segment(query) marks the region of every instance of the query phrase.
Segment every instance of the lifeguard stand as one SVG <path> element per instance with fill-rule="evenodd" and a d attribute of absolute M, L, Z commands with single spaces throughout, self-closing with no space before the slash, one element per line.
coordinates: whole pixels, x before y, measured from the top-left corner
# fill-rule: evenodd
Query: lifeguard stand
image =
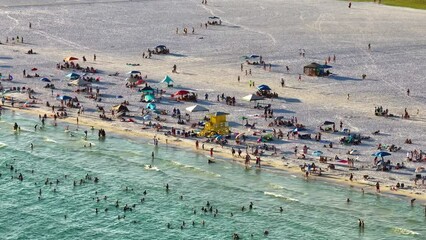
<path fill-rule="evenodd" d="M 204 128 L 199 134 L 199 135 L 204 137 L 208 137 L 212 136 L 216 134 L 225 135 L 229 134 L 230 130 L 229 129 L 228 123 L 226 119 L 226 115 L 230 115 L 228 113 L 220 112 L 215 112 L 217 113 L 210 114 L 210 121 L 206 123 Z"/>

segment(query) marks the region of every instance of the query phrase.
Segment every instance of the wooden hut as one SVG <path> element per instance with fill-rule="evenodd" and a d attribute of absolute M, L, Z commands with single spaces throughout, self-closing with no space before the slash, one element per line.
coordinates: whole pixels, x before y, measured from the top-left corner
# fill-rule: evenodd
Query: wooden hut
<path fill-rule="evenodd" d="M 314 62 L 308 65 L 304 66 L 304 74 L 310 76 L 327 76 L 328 74 L 329 73 L 325 71 L 326 66 L 318 64 Z"/>

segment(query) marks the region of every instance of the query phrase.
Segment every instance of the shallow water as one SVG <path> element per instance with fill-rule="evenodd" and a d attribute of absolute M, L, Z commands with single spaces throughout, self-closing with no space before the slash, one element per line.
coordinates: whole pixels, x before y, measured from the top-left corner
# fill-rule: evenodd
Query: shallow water
<path fill-rule="evenodd" d="M 207 164 L 207 157 L 201 153 L 163 145 L 155 147 L 150 140 L 113 135 L 107 132 L 107 138 L 104 142 L 97 139 L 97 132 L 83 127 L 70 126 L 70 132 L 64 132 L 65 124 L 61 123 L 55 128 L 49 122 L 44 129 L 34 132 L 34 125 L 39 124 L 38 119 L 17 113 L 3 112 L 0 123 L 0 174 L 1 201 L 0 210 L 0 236 L 8 239 L 231 239 L 234 231 L 244 238 L 262 239 L 264 230 L 269 230 L 268 239 L 424 239 L 426 232 L 424 226 L 426 219 L 421 206 L 410 207 L 405 199 L 368 194 L 362 195 L 359 191 L 318 181 L 308 181 L 287 173 L 262 170 L 248 170 L 226 159 L 217 158 L 217 164 Z M 210 212 L 205 214 L 200 210 L 207 200 L 219 212 L 215 218 Z M 96 185 L 92 180 L 80 185 L 78 181 L 87 175 L 101 179 Z M 123 213 L 124 204 L 136 204 L 134 211 Z M 357 218 L 365 219 L 365 231 L 358 230 Z M 14 121 L 21 125 L 21 132 L 17 133 L 12 130 Z M 11 172 L 6 164 L 12 164 L 18 173 Z M 22 182 L 15 178 L 20 172 L 25 177 Z M 88 141 L 84 140 L 84 130 L 88 130 Z M 250 201 L 254 203 L 254 209 L 248 210 Z M 115 208 L 115 200 L 120 201 L 120 208 Z M 118 215 L 126 215 L 125 219 L 117 220 Z M 54 183 L 45 185 L 46 177 Z M 169 193 L 164 189 L 167 183 L 170 187 Z M 181 231 L 182 220 L 187 224 Z M 85 147 L 89 142 L 93 143 L 91 148 Z M 39 189 L 43 196 L 38 201 Z M 29 144 L 34 143 L 34 150 L 30 149 Z M 167 229 L 167 223 L 171 223 L 172 229 Z M 73 187 L 73 180 L 77 180 L 77 186 Z M 156 157 L 151 161 L 152 150 Z M 351 203 L 346 203 L 346 198 L 351 198 Z M 143 196 L 146 202 L 139 203 Z M 125 191 L 126 186 L 134 190 Z M 100 210 L 98 214 L 94 213 L 96 208 Z M 285 210 L 280 214 L 279 207 Z M 193 209 L 198 210 L 194 216 Z M 200 225 L 204 219 L 205 226 Z M 142 195 L 146 189 L 147 195 Z M 106 194 L 107 200 L 102 199 Z M 56 179 L 60 181 L 57 186 Z M 98 203 L 96 197 L 101 199 Z M 242 206 L 246 209 L 243 213 Z"/>

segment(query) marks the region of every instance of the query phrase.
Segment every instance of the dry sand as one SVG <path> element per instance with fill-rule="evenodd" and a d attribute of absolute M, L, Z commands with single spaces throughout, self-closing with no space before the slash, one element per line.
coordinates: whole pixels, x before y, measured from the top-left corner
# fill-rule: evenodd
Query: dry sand
<path fill-rule="evenodd" d="M 35 89 L 38 104 L 24 111 L 34 113 L 50 113 L 51 109 L 45 107 L 45 102 L 60 104 L 38 78 L 21 78 L 23 68 L 32 75 L 31 68 L 36 67 L 40 76 L 52 78 L 56 88 L 54 94 L 77 96 L 86 110 L 79 123 L 120 133 L 146 137 L 148 142 L 156 133 L 160 138 L 161 144 L 165 144 L 163 135 L 152 130 L 142 130 L 141 109 L 147 104 L 139 102 L 140 93 L 125 87 L 126 72 L 139 69 L 152 87 L 166 90 L 166 95 L 156 103 L 159 109 L 171 110 L 175 107 L 182 111 L 193 103 L 169 101 L 169 95 L 179 89 L 190 89 L 198 92 L 200 104 L 209 108 L 210 112 L 219 111 L 230 112 L 229 119 L 232 131 L 253 133 L 242 125 L 241 116 L 247 117 L 250 123 L 256 122 L 258 130 L 272 131 L 266 124 L 271 123 L 258 116 L 264 112 L 253 108 L 254 103 L 243 102 L 240 98 L 256 91 L 247 82 L 254 81 L 256 86 L 267 83 L 281 98 L 263 101 L 272 104 L 274 117 L 282 116 L 286 119 L 296 116 L 307 128 L 306 133 L 316 133 L 320 124 L 327 120 L 344 123 L 344 128 L 372 138 L 357 146 L 344 146 L 337 142 L 343 133 L 324 133 L 322 142 L 298 140 L 277 140 L 266 143 L 275 145 L 279 150 L 278 158 L 270 156 L 272 152 L 266 152 L 262 158 L 263 165 L 303 174 L 298 166 L 313 162 L 325 169 L 327 165 L 319 164 L 311 154 L 315 150 L 322 150 L 326 156 L 347 159 L 346 152 L 352 148 L 360 151 L 354 166 L 361 170 L 353 171 L 355 182 L 347 182 L 350 172 L 348 167 L 337 165 L 337 170 L 323 172 L 327 179 L 347 184 L 365 186 L 373 191 L 375 182 L 380 181 L 384 192 L 399 181 L 414 188 L 389 192 L 424 199 L 425 186 L 413 186 L 414 169 L 425 164 L 405 161 L 407 151 L 424 149 L 425 112 L 424 84 L 426 52 L 426 32 L 420 23 L 426 20 L 425 11 L 382 6 L 369 3 L 356 3 L 349 11 L 345 2 L 335 1 L 271 1 L 263 3 L 256 1 L 245 1 L 242 7 L 240 3 L 225 1 L 209 1 L 209 5 L 202 5 L 197 1 L 135 1 L 131 2 L 103 1 L 99 3 L 84 4 L 80 1 L 70 1 L 68 6 L 53 0 L 48 2 L 34 1 L 24 6 L 0 6 L 3 30 L 0 39 L 0 72 L 4 75 L 13 74 L 13 82 L 2 81 L 2 87 L 25 86 Z M 98 103 L 72 91 L 63 76 L 70 72 L 54 68 L 66 56 L 84 56 L 89 60 L 85 63 L 78 61 L 82 66 L 91 66 L 102 71 L 94 76 L 102 79 L 92 86 L 100 88 L 103 101 Z M 402 147 L 389 158 L 394 163 L 404 162 L 408 169 L 383 172 L 373 170 L 371 153 L 376 152 L 379 143 Z M 137 123 L 107 122 L 99 120 L 96 105 L 103 105 L 107 110 L 125 99 L 130 102 L 129 108 Z M 325 58 L 336 56 L 336 62 L 331 62 L 333 75 L 327 78 L 302 77 L 302 82 L 297 80 L 305 65 L 315 61 L 323 65 Z M 252 69 L 251 77 L 240 71 L 241 55 L 258 54 L 267 62 L 272 64 L 272 72 L 265 71 L 259 66 L 243 66 Z M 141 53 L 163 42 L 171 49 L 172 55 L 142 59 Z M 375 117 L 374 106 L 382 106 L 397 116 L 402 115 L 406 107 L 411 119 Z M 296 145 L 301 149 L 303 145 L 309 146 L 308 161 L 293 159 L 293 150 Z M 237 106 L 233 107 L 216 101 L 216 95 L 236 96 Z M 199 27 L 213 15 L 221 16 L 222 26 Z M 215 151 L 230 159 L 230 146 L 213 145 Z M 160 82 L 167 73 L 175 80 L 175 88 L 167 88 Z M 176 120 L 167 115 L 165 125 L 191 130 L 189 125 L 176 125 Z M 178 145 L 193 148 L 195 139 L 183 139 Z M 75 122 L 77 109 L 68 109 L 70 117 L 61 121 Z M 196 34 L 182 35 L 182 27 L 188 27 L 190 32 L 193 25 Z M 203 113 L 193 113 L 190 118 L 195 122 L 203 117 Z M 24 36 L 24 44 L 10 41 L 15 36 Z M 176 63 L 179 73 L 171 74 L 171 68 Z M 364 182 L 362 175 L 368 175 L 375 180 Z M 66 17 L 73 12 L 81 12 L 71 20 Z M 333 149 L 322 147 L 331 141 L 335 144 Z M 25 102 L 27 95 L 12 94 Z M 280 78 L 285 78 L 286 87 L 281 89 Z M 30 48 L 39 54 L 29 55 L 25 54 Z M 306 49 L 305 57 L 299 56 L 299 49 Z M 403 144 L 406 138 L 412 139 L 413 144 Z M 209 101 L 203 100 L 205 92 L 209 94 Z M 115 72 L 121 73 L 117 77 L 107 76 Z M 255 137 L 250 137 L 250 144 L 255 145 Z M 129 66 L 125 63 L 137 63 L 141 66 Z M 366 80 L 361 80 L 362 73 L 367 75 Z M 97 54 L 97 62 L 93 61 L 93 54 Z M 284 133 L 292 129 L 281 127 Z M 230 144 L 235 147 L 239 147 L 231 139 Z M 371 135 L 378 129 L 382 134 Z M 405 93 L 408 87 L 411 91 L 410 96 Z M 173 145 L 174 136 L 167 141 Z M 288 74 L 284 66 L 290 66 Z M 366 48 L 370 42 L 373 49 Z M 242 81 L 236 82 L 239 74 Z M 33 28 L 27 28 L 30 21 Z M 176 34 L 176 26 L 181 33 Z M 116 99 L 119 94 L 124 99 Z"/>

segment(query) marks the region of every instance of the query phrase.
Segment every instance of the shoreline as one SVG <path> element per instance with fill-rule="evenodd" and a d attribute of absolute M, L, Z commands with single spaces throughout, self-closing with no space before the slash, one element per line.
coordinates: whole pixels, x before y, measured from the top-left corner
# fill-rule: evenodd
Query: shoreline
<path fill-rule="evenodd" d="M 89 118 L 80 115 L 78 126 L 82 125 L 88 127 L 94 126 L 95 130 L 101 128 L 118 135 L 126 137 L 141 137 L 149 141 L 155 137 L 163 144 L 167 144 L 164 139 L 168 139 L 167 143 L 182 150 L 189 150 L 197 152 L 204 151 L 209 154 L 208 148 L 214 147 L 214 155 L 218 155 L 224 159 L 235 163 L 244 167 L 244 159 L 235 157 L 230 152 L 231 148 L 227 146 L 219 149 L 220 145 L 212 144 L 208 143 L 206 150 L 195 150 L 195 141 L 200 139 L 188 138 L 181 138 L 177 136 L 165 136 L 164 134 L 153 132 L 152 129 L 145 131 L 136 131 L 127 129 L 120 126 L 115 126 L 99 120 L 89 119 L 93 122 L 88 122 Z M 361 189 L 364 189 L 365 193 L 374 194 L 378 196 L 395 197 L 402 199 L 406 199 L 408 204 L 410 199 L 416 198 L 416 204 L 426 205 L 426 195 L 421 193 L 415 193 L 408 189 L 400 189 L 397 191 L 392 191 L 387 183 L 381 183 L 380 193 L 376 193 L 374 183 L 368 183 L 355 180 L 351 182 L 346 178 L 328 171 L 324 171 L 321 176 L 311 175 L 307 178 L 316 181 L 320 180 L 343 187 L 348 187 L 357 189 L 361 193 Z M 294 174 L 299 178 L 304 178 L 304 172 L 300 171 L 300 166 L 290 162 L 285 163 L 282 159 L 275 157 L 262 156 L 262 165 L 267 171 L 271 171 L 279 174 L 279 171 L 283 171 L 289 174 Z M 22 108 L 14 108 L 3 106 L 4 109 L 12 112 L 15 111 L 30 115 L 48 114 L 46 110 L 36 110 L 33 108 L 20 109 Z M 67 118 L 56 120 L 63 122 L 78 125 L 72 121 L 72 117 L 68 116 Z M 348 174 L 349 170 L 344 172 Z"/>

